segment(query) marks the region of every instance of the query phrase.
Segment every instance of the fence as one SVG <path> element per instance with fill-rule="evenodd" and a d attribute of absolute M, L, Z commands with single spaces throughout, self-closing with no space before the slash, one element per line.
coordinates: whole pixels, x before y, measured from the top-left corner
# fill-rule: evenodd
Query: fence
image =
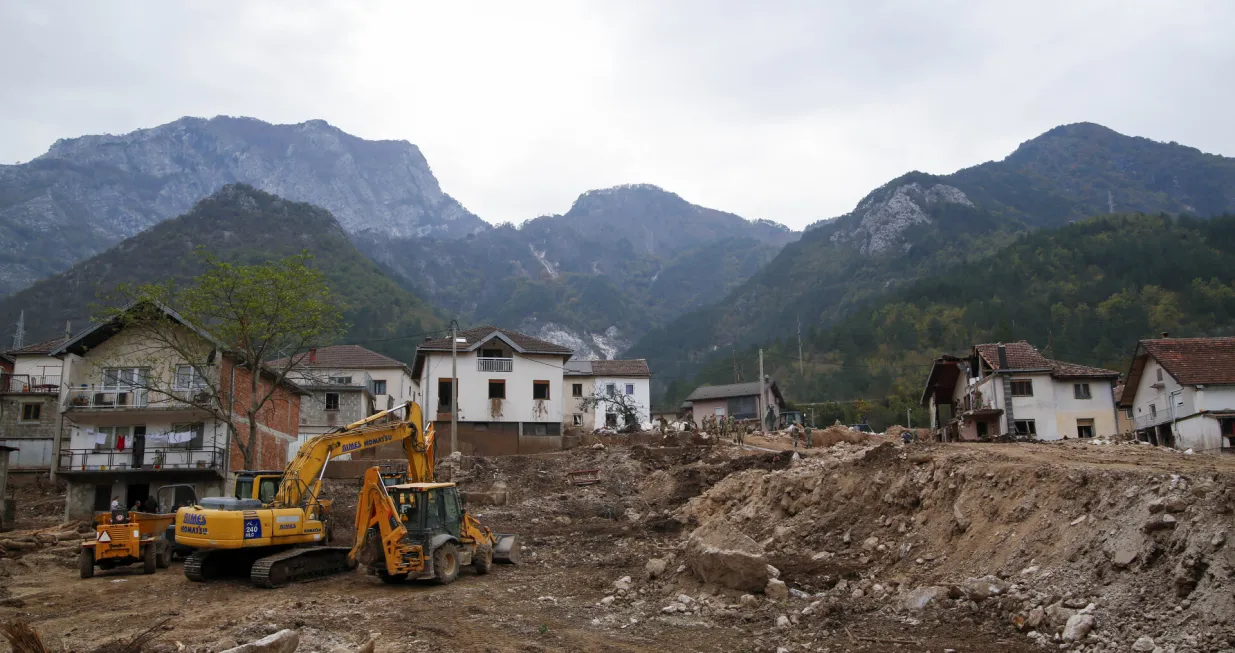
<path fill-rule="evenodd" d="M 226 459 L 224 448 L 189 449 L 162 447 L 158 448 L 143 448 L 140 453 L 134 449 L 120 450 L 73 449 L 61 450 L 59 458 L 59 469 L 65 473 L 88 471 L 147 471 L 170 470 L 222 470 Z"/>

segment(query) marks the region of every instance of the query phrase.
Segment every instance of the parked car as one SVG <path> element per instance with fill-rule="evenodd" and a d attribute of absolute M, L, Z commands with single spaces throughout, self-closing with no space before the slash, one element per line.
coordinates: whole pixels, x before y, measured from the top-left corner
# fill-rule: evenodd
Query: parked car
<path fill-rule="evenodd" d="M 861 423 L 859 424 L 853 424 L 849 425 L 850 429 L 859 431 L 865 433 L 875 433 L 868 423 Z"/>

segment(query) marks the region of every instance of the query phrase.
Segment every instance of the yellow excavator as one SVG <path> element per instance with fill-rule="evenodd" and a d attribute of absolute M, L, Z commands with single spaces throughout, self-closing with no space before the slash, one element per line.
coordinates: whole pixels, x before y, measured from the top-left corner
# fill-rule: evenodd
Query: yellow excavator
<path fill-rule="evenodd" d="M 253 584 L 263 587 L 276 587 L 299 581 L 310 580 L 354 568 L 357 560 L 352 548 L 329 546 L 331 527 L 331 501 L 321 498 L 322 480 L 327 463 L 335 457 L 401 441 L 407 459 L 409 479 L 433 479 L 433 428 L 423 429 L 422 409 L 416 402 L 407 403 L 308 440 L 285 469 L 272 502 L 265 503 L 255 498 L 219 497 L 202 499 L 198 504 L 177 510 L 175 523 L 176 543 L 194 549 L 185 561 L 184 573 L 190 580 L 204 581 L 225 576 L 248 575 Z"/>
<path fill-rule="evenodd" d="M 453 582 L 462 567 L 472 566 L 478 574 L 488 573 L 494 561 L 515 564 L 519 562 L 520 549 L 517 535 L 495 534 L 465 511 L 455 484 L 433 482 L 433 458 L 431 454 L 424 458 L 428 465 L 409 466 L 409 482 L 388 483 L 389 479 L 378 466 L 367 470 L 357 505 L 355 543 L 349 555 L 349 560 L 363 563 L 387 583 L 399 583 L 409 578 L 431 580 L 443 585 Z"/>

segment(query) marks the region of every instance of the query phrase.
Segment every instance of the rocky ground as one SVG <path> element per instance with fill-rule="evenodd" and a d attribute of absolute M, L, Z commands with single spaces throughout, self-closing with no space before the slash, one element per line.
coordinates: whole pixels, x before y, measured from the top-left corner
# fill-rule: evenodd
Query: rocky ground
<path fill-rule="evenodd" d="M 241 582 L 189 583 L 176 565 L 151 576 L 119 572 L 78 580 L 70 546 L 48 542 L 0 557 L 0 621 L 20 617 L 41 632 L 53 649 L 89 651 L 111 637 L 130 637 L 166 619 L 150 650 L 218 651 L 286 629 L 298 633 L 300 651 L 356 650 L 370 639 L 376 651 L 898 651 L 1235 651 L 1235 608 L 1230 581 L 1235 558 L 1226 542 L 1235 483 L 1235 459 L 1189 455 L 1130 444 L 904 444 L 892 437 L 838 438 L 833 446 L 793 451 L 744 450 L 721 443 L 699 446 L 680 436 L 627 447 L 615 441 L 558 454 L 463 460 L 439 468 L 480 501 L 507 495 L 506 504 L 470 507 L 487 526 L 524 536 L 524 565 L 498 567 L 487 577 L 467 573 L 451 586 L 385 586 L 363 571 L 278 590 L 255 590 Z M 336 482 L 330 487 L 342 519 L 354 503 L 355 482 Z M 567 483 L 567 471 L 599 468 L 600 483 L 579 487 Z M 793 446 L 775 437 L 747 443 L 773 450 Z M 61 528 L 54 515 L 38 526 Z"/>

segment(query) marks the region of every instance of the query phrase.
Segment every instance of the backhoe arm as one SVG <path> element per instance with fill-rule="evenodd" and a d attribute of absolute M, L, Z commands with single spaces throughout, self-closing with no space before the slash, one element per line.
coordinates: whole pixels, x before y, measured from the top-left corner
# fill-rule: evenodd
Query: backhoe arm
<path fill-rule="evenodd" d="M 319 495 L 322 475 L 329 460 L 341 455 L 371 449 L 388 443 L 401 442 L 408 461 L 408 471 L 413 481 L 432 481 L 434 471 L 433 448 L 434 432 L 431 426 L 425 431 L 421 429 L 423 414 L 419 404 L 409 401 L 404 404 L 339 428 L 334 431 L 311 438 L 304 444 L 285 470 L 279 490 L 273 502 L 275 506 L 290 507 L 299 506 L 307 500 Z M 399 422 L 389 423 L 389 418 L 400 411 L 405 413 Z"/>
<path fill-rule="evenodd" d="M 358 501 L 356 511 L 356 536 L 354 545 L 348 554 L 349 562 L 362 562 L 371 567 L 384 568 L 389 575 L 406 574 L 423 568 L 420 546 L 407 544 L 405 540 L 407 533 L 396 507 L 383 482 L 378 466 L 367 469 Z M 370 541 L 375 534 L 378 540 Z"/>

